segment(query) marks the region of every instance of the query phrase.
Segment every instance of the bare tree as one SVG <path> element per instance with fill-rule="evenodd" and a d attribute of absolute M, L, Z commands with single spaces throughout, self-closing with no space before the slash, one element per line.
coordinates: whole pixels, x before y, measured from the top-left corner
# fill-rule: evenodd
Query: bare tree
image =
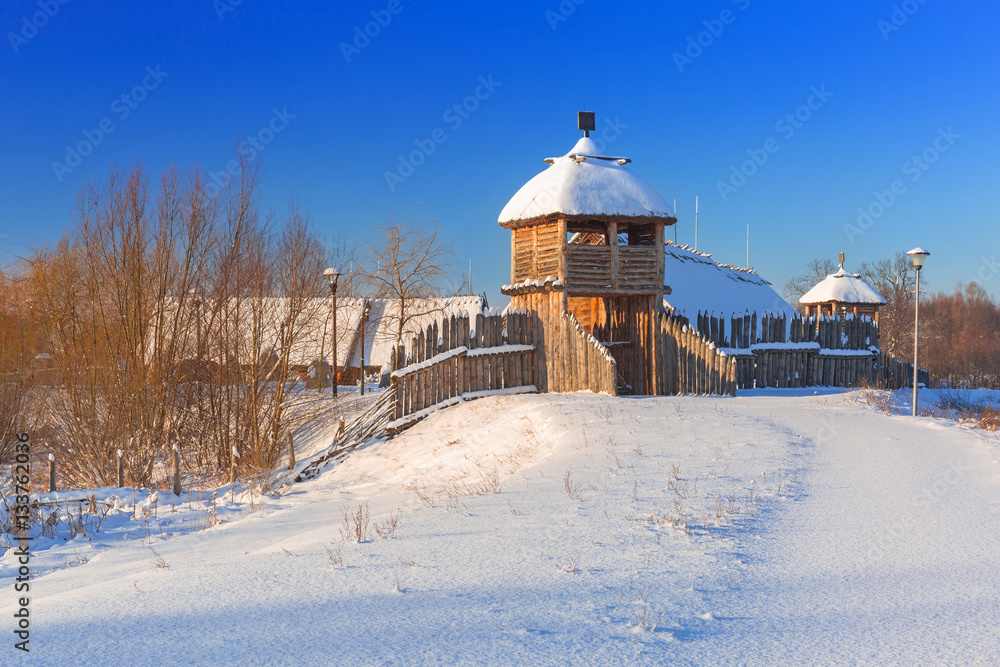
<path fill-rule="evenodd" d="M 875 289 L 887 302 L 879 311 L 879 331 L 880 347 L 890 355 L 898 359 L 911 359 L 913 350 L 913 316 L 915 285 L 914 271 L 909 257 L 903 253 L 898 253 L 891 259 L 884 259 L 860 265 L 859 275 Z M 920 288 L 927 289 L 926 279 Z"/>
<path fill-rule="evenodd" d="M 165 173 L 154 198 L 141 166 L 125 170 L 112 169 L 106 182 L 86 186 L 79 198 L 75 232 L 52 251 L 38 250 L 31 262 L 33 295 L 45 326 L 64 390 L 46 392 L 46 407 L 55 431 L 49 447 L 76 465 L 62 466 L 63 477 L 73 485 L 107 484 L 113 482 L 117 449 L 124 453 L 129 478 L 136 484 L 150 483 L 156 458 L 182 439 L 190 414 L 177 408 L 180 393 L 175 371 L 187 350 L 194 347 L 190 314 L 184 303 L 190 290 L 200 279 L 206 263 L 210 221 L 191 205 L 190 190 L 174 169 Z"/>
<path fill-rule="evenodd" d="M 60 468 L 63 483 L 82 487 L 113 483 L 117 450 L 124 452 L 127 479 L 134 484 L 151 485 L 174 445 L 179 445 L 186 460 L 210 478 L 226 471 L 265 481 L 284 450 L 283 444 L 295 425 L 315 414 L 316 405 L 301 401 L 301 343 L 327 303 L 322 297 L 323 248 L 311 233 L 306 218 L 293 206 L 281 221 L 259 212 L 260 164 L 241 157 L 239 177 L 232 180 L 218 198 L 209 195 L 206 181 L 197 168 L 184 178 L 171 168 L 152 189 L 141 167 L 111 171 L 106 181 L 91 184 L 81 192 L 74 230 L 54 248 L 38 248 L 27 263 L 27 283 L 37 331 L 37 348 L 51 355 L 59 381 L 38 390 L 48 423 L 39 439 L 64 462 Z M 16 346 L 0 324 L 0 373 Z M 0 429 L 5 414 L 0 404 Z"/>
<path fill-rule="evenodd" d="M 455 264 L 453 244 L 442 239 L 440 230 L 433 219 L 428 217 L 414 218 L 412 214 L 401 223 L 392 218 L 379 228 L 381 239 L 364 247 L 364 263 L 361 269 L 364 281 L 374 295 L 395 302 L 396 306 L 387 309 L 384 315 L 395 334 L 395 343 L 401 341 L 413 320 L 441 309 L 440 304 L 431 298 L 453 295 L 445 289 Z"/>
<path fill-rule="evenodd" d="M 837 270 L 837 263 L 827 258 L 818 258 L 808 262 L 806 272 L 790 279 L 785 283 L 784 298 L 800 312 L 804 312 L 804 308 L 799 302 L 799 298 L 828 276 Z"/>
<path fill-rule="evenodd" d="M 0 466 L 8 463 L 16 441 L 13 436 L 27 428 L 28 421 L 27 414 L 29 392 L 31 388 L 35 349 L 35 339 L 25 280 L 20 276 L 9 275 L 0 268 Z"/>
<path fill-rule="evenodd" d="M 952 386 L 963 386 L 993 388 L 1000 386 L 1000 306 L 990 297 L 979 283 L 971 282 L 963 286 L 959 286 L 953 294 L 936 294 L 921 304 L 921 360 L 935 381 L 946 381 Z"/>

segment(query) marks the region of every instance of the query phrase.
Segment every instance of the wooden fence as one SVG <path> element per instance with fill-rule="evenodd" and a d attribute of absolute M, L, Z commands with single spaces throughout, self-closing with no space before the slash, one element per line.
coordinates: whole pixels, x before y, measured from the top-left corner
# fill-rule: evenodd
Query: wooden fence
<path fill-rule="evenodd" d="M 913 387 L 913 364 L 900 361 L 880 352 L 878 357 L 876 373 L 876 386 L 883 388 L 893 388 Z M 925 386 L 931 386 L 931 380 L 929 372 L 921 367 L 917 380 Z"/>
<path fill-rule="evenodd" d="M 867 350 L 872 347 L 878 347 L 878 329 L 876 324 L 866 316 L 829 317 L 825 316 L 793 316 L 790 320 L 782 314 L 760 316 L 755 312 L 729 318 L 729 334 L 727 335 L 726 318 L 699 312 L 696 322 L 698 331 L 709 341 L 722 348 L 750 349 L 757 345 L 777 343 L 815 343 L 824 349 L 840 349 Z"/>
<path fill-rule="evenodd" d="M 589 390 L 595 393 L 605 392 L 613 396 L 617 394 L 618 377 L 616 361 L 606 346 L 585 330 L 572 313 L 563 313 L 561 317 L 553 323 L 557 325 L 552 333 L 557 336 L 553 350 L 552 364 L 548 373 L 548 386 L 551 391 L 574 391 Z"/>
<path fill-rule="evenodd" d="M 473 323 L 467 315 L 452 315 L 429 325 L 404 345 L 399 345 L 392 353 L 391 390 L 395 398 L 394 418 L 397 422 L 407 417 L 418 419 L 423 411 L 457 400 L 496 393 L 514 393 L 536 391 L 535 339 L 540 333 L 537 320 L 524 311 L 510 311 L 505 315 L 491 311 L 476 315 Z"/>
<path fill-rule="evenodd" d="M 567 312 L 563 291 L 538 289 L 512 295 L 511 303 L 518 310 L 529 314 L 532 324 L 533 342 L 536 347 L 534 383 L 541 393 L 586 390 L 617 395 L 618 379 L 620 370 L 609 349 L 585 330 L 574 314 Z"/>
<path fill-rule="evenodd" d="M 736 360 L 736 383 L 739 388 L 766 387 L 786 388 L 812 386 L 834 386 L 849 387 L 862 385 L 898 388 L 912 384 L 912 365 L 892 358 L 879 351 L 877 324 L 867 317 L 798 316 L 745 314 L 728 318 L 728 335 L 726 319 L 700 312 L 695 323 L 700 334 Z M 921 381 L 930 381 L 925 370 L 921 370 Z"/>
<path fill-rule="evenodd" d="M 935 376 L 933 386 L 937 388 L 952 389 L 981 389 L 1000 390 L 1000 376 L 989 374 L 949 374 L 944 376 Z M 921 381 L 924 381 L 923 375 L 926 371 L 922 370 Z"/>
<path fill-rule="evenodd" d="M 689 394 L 727 394 L 735 396 L 737 387 L 736 359 L 726 354 L 706 337 L 689 325 L 686 319 L 660 312 L 654 318 L 653 376 L 655 380 L 654 392 L 658 395 Z"/>

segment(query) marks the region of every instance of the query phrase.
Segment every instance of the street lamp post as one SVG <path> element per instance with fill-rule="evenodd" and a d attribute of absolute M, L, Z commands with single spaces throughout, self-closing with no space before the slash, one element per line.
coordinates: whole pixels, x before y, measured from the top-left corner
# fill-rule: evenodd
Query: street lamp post
<path fill-rule="evenodd" d="M 332 376 L 331 380 L 332 390 L 332 395 L 336 397 L 338 393 L 337 370 L 337 289 L 339 279 L 342 274 L 335 268 L 328 268 L 324 271 L 324 275 L 328 280 L 331 292 L 332 328 L 332 342 L 333 346 L 332 355 Z M 320 363 L 318 382 L 321 387 L 322 382 L 322 359 Z"/>
<path fill-rule="evenodd" d="M 365 325 L 369 316 L 371 305 L 370 300 L 365 299 L 360 324 L 360 374 L 361 380 L 360 391 L 360 395 L 364 396 L 365 390 Z"/>
<path fill-rule="evenodd" d="M 912 417 L 917 415 L 918 384 L 919 368 L 919 355 L 918 351 L 919 335 L 919 295 L 920 293 L 919 282 L 920 271 L 926 258 L 930 253 L 918 247 L 906 253 L 910 258 L 915 270 L 915 320 L 914 343 L 913 386 Z"/>

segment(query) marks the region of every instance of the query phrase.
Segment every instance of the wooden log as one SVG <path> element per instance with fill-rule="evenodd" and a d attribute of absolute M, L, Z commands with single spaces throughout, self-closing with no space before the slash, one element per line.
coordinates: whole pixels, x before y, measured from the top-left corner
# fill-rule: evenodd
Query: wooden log
<path fill-rule="evenodd" d="M 730 394 L 735 397 L 738 394 L 739 384 L 737 375 L 738 371 L 738 362 L 734 358 L 733 369 L 733 375 L 732 379 L 731 384 Z"/>
<path fill-rule="evenodd" d="M 574 328 L 574 341 L 573 364 L 576 381 L 577 390 L 584 390 L 589 389 L 587 378 L 586 368 L 590 346 L 589 342 L 586 338 L 584 329 L 578 323 Z"/>
<path fill-rule="evenodd" d="M 694 393 L 701 396 L 704 392 L 704 365 L 701 342 L 700 335 L 693 332 L 689 332 L 688 340 L 689 348 L 693 352 L 692 357 L 694 363 L 692 375 Z"/>
<path fill-rule="evenodd" d="M 175 496 L 181 496 L 181 491 L 180 462 L 180 458 L 178 446 L 175 444 L 172 449 L 173 475 L 173 492 Z"/>
<path fill-rule="evenodd" d="M 708 349 L 706 346 L 706 359 L 708 367 L 708 383 L 709 381 L 708 392 L 711 395 L 715 395 L 719 393 L 718 388 L 718 356 L 716 353 L 714 348 Z"/>
<path fill-rule="evenodd" d="M 417 380 L 418 384 L 417 389 L 417 411 L 421 410 L 428 406 L 429 402 L 427 398 L 428 374 L 426 369 L 422 369 L 417 374 Z"/>
<path fill-rule="evenodd" d="M 442 341 L 439 347 L 438 353 L 450 350 L 450 321 L 448 318 L 444 318 L 441 323 L 440 333 Z"/>
<path fill-rule="evenodd" d="M 675 376 L 674 396 L 683 393 L 684 379 L 684 369 L 686 365 L 682 336 L 682 326 L 678 320 L 672 320 L 671 324 L 672 328 L 673 348 L 676 356 L 675 359 L 674 378 Z"/>
<path fill-rule="evenodd" d="M 506 368 L 507 372 L 505 379 L 505 386 L 509 387 L 518 386 L 517 381 L 517 367 L 521 356 L 512 354 L 508 356 Z M 506 318 L 507 343 L 514 346 L 519 336 L 519 324 L 516 312 L 510 311 Z"/>
<path fill-rule="evenodd" d="M 572 391 L 575 389 L 572 365 L 572 328 L 569 316 L 564 312 L 561 323 L 562 328 L 561 363 L 560 373 L 563 386 L 561 391 Z"/>
<path fill-rule="evenodd" d="M 532 353 L 527 353 L 521 356 L 522 361 L 521 368 L 522 385 L 526 386 L 534 383 L 533 378 L 533 368 L 534 362 Z M 525 311 L 521 311 L 520 317 L 521 321 L 522 339 L 522 344 L 533 345 L 531 323 L 531 318 L 529 313 Z"/>

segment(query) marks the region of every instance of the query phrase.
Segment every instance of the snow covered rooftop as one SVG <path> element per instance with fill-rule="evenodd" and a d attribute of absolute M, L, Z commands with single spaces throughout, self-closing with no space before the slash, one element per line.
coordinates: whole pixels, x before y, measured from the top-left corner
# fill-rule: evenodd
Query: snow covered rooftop
<path fill-rule="evenodd" d="M 768 313 L 784 313 L 790 317 L 795 314 L 794 309 L 771 287 L 771 283 L 752 270 L 734 267 L 717 263 L 710 255 L 696 251 L 685 246 L 675 246 L 668 241 L 665 250 L 665 283 L 671 287 L 672 293 L 664 299 L 665 307 L 693 319 L 700 311 L 726 317 L 747 312 L 757 312 L 759 316 Z"/>
<path fill-rule="evenodd" d="M 530 180 L 511 198 L 499 216 L 499 224 L 505 224 L 557 214 L 572 216 L 609 216 L 629 218 L 675 218 L 674 213 L 669 204 L 644 181 L 624 167 L 630 159 L 606 155 L 592 138 L 582 137 L 566 155 L 546 159 L 550 166 Z"/>
<path fill-rule="evenodd" d="M 886 300 L 873 288 L 858 275 L 845 271 L 842 264 L 837 272 L 829 275 L 806 293 L 799 298 L 801 304 L 817 304 L 833 302 L 857 304 L 885 304 Z"/>

